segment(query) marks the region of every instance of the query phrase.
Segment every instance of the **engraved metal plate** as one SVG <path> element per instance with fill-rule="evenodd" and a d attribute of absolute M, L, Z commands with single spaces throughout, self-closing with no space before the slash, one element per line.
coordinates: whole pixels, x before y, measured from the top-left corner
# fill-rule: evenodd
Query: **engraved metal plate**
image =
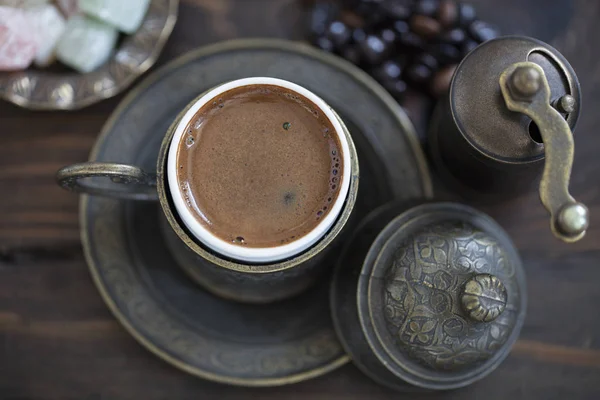
<path fill-rule="evenodd" d="M 184 371 L 214 381 L 247 386 L 262 386 L 292 383 L 323 374 L 347 362 L 348 357 L 339 343 L 332 325 L 328 304 L 328 278 L 308 292 L 289 300 L 269 305 L 246 305 L 225 300 L 210 294 L 193 283 L 174 261 L 160 235 L 158 203 L 130 202 L 83 195 L 81 205 L 82 239 L 87 260 L 96 284 L 110 309 L 133 336 L 153 353 Z M 169 125 L 182 108 L 199 93 L 222 82 L 248 76 L 272 76 L 296 82 L 319 95 L 341 115 L 353 135 L 361 166 L 361 183 L 354 212 L 346 228 L 350 233 L 362 217 L 371 210 L 395 198 L 411 199 L 431 197 L 431 184 L 424 158 L 409 120 L 395 101 L 366 74 L 342 60 L 301 44 L 274 40 L 240 40 L 210 46 L 187 54 L 151 75 L 123 101 L 106 125 L 91 154 L 91 161 L 107 161 L 134 164 L 148 170 L 154 170 L 161 140 Z M 334 258 L 323 261 L 329 266 L 336 262 Z"/>

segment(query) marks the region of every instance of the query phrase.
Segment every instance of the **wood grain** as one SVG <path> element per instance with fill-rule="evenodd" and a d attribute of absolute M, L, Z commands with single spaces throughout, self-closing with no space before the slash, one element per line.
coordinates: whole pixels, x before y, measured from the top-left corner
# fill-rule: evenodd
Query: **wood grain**
<path fill-rule="evenodd" d="M 4 103 L 0 104 L 0 400 L 199 399 L 394 399 L 402 396 L 376 385 L 350 365 L 326 376 L 288 387 L 257 389 L 229 387 L 193 378 L 157 359 L 135 342 L 109 313 L 91 281 L 80 247 L 76 196 L 60 190 L 54 183 L 54 172 L 63 165 L 86 160 L 98 132 L 123 95 L 77 112 L 32 112 Z M 471 399 L 600 399 L 600 318 L 597 310 L 600 303 L 600 139 L 597 128 L 600 105 L 600 55 L 595 49 L 600 33 L 600 2 L 589 0 L 567 1 L 517 0 L 503 1 L 501 6 L 494 0 L 474 1 L 482 18 L 496 23 L 504 32 L 530 34 L 553 44 L 570 60 L 582 84 L 584 107 L 576 133 L 576 156 L 571 186 L 574 197 L 590 206 L 592 224 L 585 239 L 572 245 L 560 243 L 551 236 L 548 218 L 535 190 L 501 205 L 476 205 L 497 219 L 509 232 L 520 251 L 527 270 L 529 301 L 527 320 L 520 339 L 505 363 L 491 376 L 465 389 L 432 395 L 410 395 L 410 398 Z M 229 38 L 256 36 L 301 39 L 305 36 L 301 3 L 295 0 L 182 0 L 179 21 L 159 61 L 159 66 L 195 47 Z M 422 111 L 431 105 L 416 97 L 407 107 L 422 135 L 427 124 Z"/>

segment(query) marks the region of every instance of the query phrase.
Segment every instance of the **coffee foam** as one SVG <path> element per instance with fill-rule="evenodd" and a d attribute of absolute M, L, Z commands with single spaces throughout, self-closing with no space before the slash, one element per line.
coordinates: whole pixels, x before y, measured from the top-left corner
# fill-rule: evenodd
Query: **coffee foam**
<path fill-rule="evenodd" d="M 177 159 L 179 167 L 178 182 L 186 204 L 200 222 L 218 237 L 237 245 L 253 247 L 268 247 L 291 242 L 306 234 L 318 224 L 327 214 L 338 196 L 343 168 L 338 139 L 330 134 L 335 131 L 327 117 L 311 102 L 302 96 L 277 86 L 267 85 L 253 85 L 228 91 L 211 100 L 192 118 L 180 143 Z M 278 179 L 272 179 L 271 186 L 279 186 L 275 195 L 273 187 L 264 187 L 271 197 L 263 202 L 264 207 L 270 201 L 273 212 L 267 215 L 261 209 L 265 227 L 263 234 L 269 237 L 267 241 L 256 237 L 256 230 L 250 229 L 251 234 L 245 233 L 248 227 L 243 225 L 246 216 L 234 207 L 217 211 L 219 200 L 224 200 L 223 191 L 212 191 L 198 179 L 190 178 L 208 172 L 194 171 L 203 161 L 193 160 L 195 150 L 199 145 L 205 161 L 212 157 L 219 160 L 220 169 L 210 172 L 223 175 L 213 179 L 211 185 L 223 187 L 237 169 L 254 168 L 261 163 L 252 158 L 243 165 L 236 163 L 248 157 L 237 149 L 242 143 L 220 140 L 218 135 L 210 130 L 218 126 L 222 131 L 222 136 L 234 136 L 226 130 L 232 126 L 243 130 L 245 125 L 239 121 L 246 119 L 251 127 L 263 126 L 261 132 L 250 130 L 246 133 L 259 141 L 263 139 L 260 135 L 279 134 L 302 134 L 308 138 L 307 147 L 297 144 L 292 154 L 287 154 L 288 149 L 273 147 L 274 140 L 264 142 L 272 147 L 271 157 L 287 167 L 294 163 L 302 164 L 302 159 L 315 158 L 313 153 L 322 152 L 315 147 L 316 135 L 323 136 L 320 142 L 328 159 L 326 173 L 323 169 L 326 160 L 322 154 L 310 179 L 283 168 Z M 254 184 L 250 176 L 250 184 L 231 188 L 231 192 L 248 190 L 249 203 L 254 202 L 256 209 L 261 202 L 253 192 L 263 188 Z M 244 108 L 252 109 L 253 102 L 259 111 L 265 109 L 265 104 L 278 109 L 282 116 L 286 116 L 282 122 L 277 118 L 280 114 L 255 114 L 244 112 Z M 226 165 L 222 163 L 222 151 L 238 154 Z M 241 226 L 238 230 L 235 223 L 225 217 L 229 212 L 239 217 Z M 290 226 L 268 223 L 269 219 L 290 220 Z M 313 179 L 322 179 L 322 189 L 316 193 Z M 312 173 L 303 164 L 303 174 Z M 255 174 L 255 179 L 259 180 L 262 169 Z M 226 111 L 231 107 L 236 108 L 234 114 Z M 282 108 L 281 98 L 288 100 Z M 255 120 L 269 116 L 264 122 Z M 262 166 L 267 170 L 271 164 L 267 163 Z M 292 103 L 300 106 L 293 110 Z M 268 232 L 267 226 L 276 230 Z M 297 112 L 301 107 L 306 113 Z M 258 220 L 254 223 L 260 225 L 262 221 Z M 250 214 L 255 210 L 245 210 Z M 292 225 L 300 222 L 300 227 Z M 274 124 L 278 129 L 274 133 Z"/>

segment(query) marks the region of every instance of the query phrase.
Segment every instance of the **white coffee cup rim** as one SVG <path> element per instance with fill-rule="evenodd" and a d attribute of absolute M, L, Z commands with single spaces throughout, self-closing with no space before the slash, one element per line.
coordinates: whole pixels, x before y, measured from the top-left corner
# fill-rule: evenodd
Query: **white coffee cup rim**
<path fill-rule="evenodd" d="M 332 109 L 318 96 L 306 89 L 294 83 L 280 79 L 268 77 L 250 77 L 227 82 L 208 91 L 189 108 L 178 123 L 168 151 L 167 168 L 167 173 L 169 192 L 173 200 L 177 213 L 187 228 L 195 238 L 212 250 L 224 256 L 239 261 L 251 263 L 271 263 L 294 257 L 316 244 L 334 224 L 342 210 L 349 190 L 351 173 L 351 161 L 350 147 L 344 129 Z M 326 215 L 315 228 L 300 238 L 280 246 L 259 248 L 236 245 L 217 237 L 201 224 L 189 209 L 179 188 L 177 174 L 177 155 L 179 144 L 190 121 L 200 108 L 219 95 L 235 88 L 242 87 L 249 85 L 275 85 L 296 92 L 313 102 L 326 116 L 334 128 L 340 144 L 343 160 L 343 170 L 339 193 L 336 200 Z"/>

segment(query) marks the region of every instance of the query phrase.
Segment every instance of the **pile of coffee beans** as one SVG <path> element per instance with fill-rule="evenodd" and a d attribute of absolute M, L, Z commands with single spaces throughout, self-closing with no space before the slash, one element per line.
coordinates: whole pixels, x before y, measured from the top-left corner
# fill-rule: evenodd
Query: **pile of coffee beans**
<path fill-rule="evenodd" d="M 455 68 L 465 55 L 481 43 L 499 36 L 498 31 L 488 23 L 477 19 L 475 10 L 472 5 L 451 0 L 340 0 L 336 1 L 318 1 L 311 6 L 310 21 L 311 40 L 318 48 L 337 54 L 367 71 L 399 101 L 409 86 L 437 98 L 448 89 Z"/>

